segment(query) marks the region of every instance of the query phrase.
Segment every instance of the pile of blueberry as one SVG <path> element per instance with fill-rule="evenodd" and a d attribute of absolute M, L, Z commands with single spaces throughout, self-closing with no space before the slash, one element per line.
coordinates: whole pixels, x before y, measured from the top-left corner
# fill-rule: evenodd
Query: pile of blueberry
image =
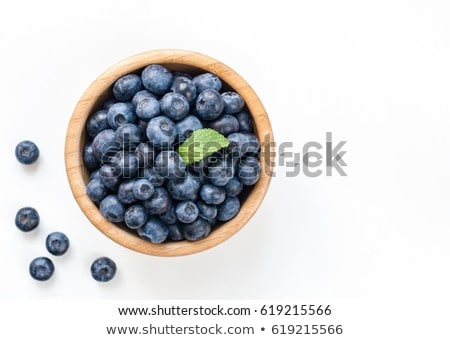
<path fill-rule="evenodd" d="M 222 90 L 222 80 L 209 72 L 195 75 L 171 71 L 162 65 L 153 64 L 144 68 L 140 74 L 128 74 L 118 79 L 112 87 L 112 95 L 104 104 L 102 109 L 91 114 L 86 123 L 87 140 L 83 151 L 84 164 L 90 169 L 90 180 L 87 186 L 87 194 L 99 207 L 101 213 L 107 220 L 136 231 L 140 237 L 153 243 L 184 240 L 195 241 L 205 237 L 222 222 L 232 219 L 239 212 L 242 200 L 249 187 L 257 182 L 261 174 L 261 166 L 259 160 L 260 143 L 253 133 L 253 120 L 246 110 L 244 99 L 236 92 Z M 191 133 L 201 129 L 212 129 L 226 138 L 228 146 L 210 153 L 206 152 L 201 160 L 191 163 L 179 152 L 179 146 L 190 139 Z M 214 140 L 197 140 L 205 150 L 214 145 Z"/>

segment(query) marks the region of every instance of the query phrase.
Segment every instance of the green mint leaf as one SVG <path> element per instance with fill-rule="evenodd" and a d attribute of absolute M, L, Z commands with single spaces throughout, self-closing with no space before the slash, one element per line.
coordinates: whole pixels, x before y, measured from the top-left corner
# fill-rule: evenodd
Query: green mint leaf
<path fill-rule="evenodd" d="M 178 152 L 183 159 L 186 165 L 188 165 L 199 161 L 223 148 L 227 147 L 229 143 L 226 137 L 214 130 L 207 128 L 194 131 L 189 138 L 182 143 L 179 147 Z"/>

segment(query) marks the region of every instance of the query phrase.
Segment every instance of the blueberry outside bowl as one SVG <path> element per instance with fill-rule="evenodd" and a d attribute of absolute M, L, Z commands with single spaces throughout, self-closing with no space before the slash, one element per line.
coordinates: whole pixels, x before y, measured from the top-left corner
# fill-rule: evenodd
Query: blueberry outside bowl
<path fill-rule="evenodd" d="M 213 247 L 228 239 L 242 228 L 254 214 L 262 202 L 270 184 L 271 179 L 273 152 L 273 134 L 268 116 L 260 100 L 246 81 L 230 68 L 222 63 L 208 56 L 195 52 L 180 50 L 153 50 L 129 57 L 111 67 L 98 77 L 89 87 L 81 97 L 72 115 L 67 131 L 65 145 L 65 162 L 68 179 L 74 197 L 83 212 L 94 226 L 111 239 L 123 246 L 135 251 L 156 256 L 178 256 L 196 253 Z M 223 82 L 225 88 L 231 89 L 241 95 L 245 101 L 248 110 L 254 120 L 254 132 L 261 144 L 261 159 L 262 173 L 260 179 L 247 193 L 241 204 L 241 208 L 237 216 L 212 231 L 210 235 L 201 240 L 192 242 L 188 241 L 170 242 L 159 244 L 154 244 L 142 239 L 132 230 L 110 222 L 103 217 L 98 208 L 86 193 L 86 186 L 89 180 L 89 172 L 84 164 L 82 155 L 85 138 L 85 127 L 88 117 L 102 106 L 103 102 L 110 96 L 112 86 L 117 79 L 129 73 L 138 73 L 148 64 L 161 64 L 173 71 L 188 72 L 194 74 L 209 72 L 218 76 Z"/>

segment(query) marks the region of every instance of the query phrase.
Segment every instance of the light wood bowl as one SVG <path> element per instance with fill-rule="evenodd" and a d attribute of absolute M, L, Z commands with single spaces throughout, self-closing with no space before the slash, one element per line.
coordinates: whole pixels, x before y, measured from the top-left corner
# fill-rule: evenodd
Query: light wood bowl
<path fill-rule="evenodd" d="M 192 254 L 211 248 L 228 239 L 242 228 L 254 214 L 262 202 L 271 181 L 273 153 L 273 136 L 268 116 L 260 100 L 246 81 L 230 68 L 222 63 L 208 56 L 194 52 L 181 50 L 153 50 L 129 57 L 113 66 L 97 78 L 89 87 L 79 101 L 72 115 L 67 131 L 65 145 L 65 162 L 67 175 L 73 195 L 81 209 L 94 226 L 111 239 L 125 247 L 142 253 L 160 256 L 176 256 Z M 85 140 L 85 125 L 89 116 L 101 107 L 103 102 L 110 96 L 112 85 L 118 78 L 129 73 L 137 73 L 149 64 L 161 64 L 173 71 L 182 71 L 195 73 L 210 72 L 217 75 L 224 82 L 224 86 L 232 89 L 242 96 L 254 121 L 255 133 L 262 145 L 261 156 L 262 174 L 260 179 L 247 195 L 237 216 L 214 230 L 204 239 L 193 242 L 188 241 L 168 242 L 161 244 L 153 244 L 140 238 L 135 232 L 119 226 L 106 220 L 101 214 L 98 208 L 86 194 L 86 188 L 89 178 L 89 173 L 83 163 L 82 152 Z"/>

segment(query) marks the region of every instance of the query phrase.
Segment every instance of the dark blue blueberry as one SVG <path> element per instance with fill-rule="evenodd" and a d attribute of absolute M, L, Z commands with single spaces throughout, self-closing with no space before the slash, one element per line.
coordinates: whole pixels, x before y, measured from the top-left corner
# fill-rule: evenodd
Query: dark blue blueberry
<path fill-rule="evenodd" d="M 174 199 L 179 200 L 185 200 L 194 199 L 200 187 L 200 180 L 189 173 L 186 173 L 185 177 L 178 179 L 172 179 L 168 181 L 167 185 L 167 189 Z"/>
<path fill-rule="evenodd" d="M 141 227 L 146 223 L 148 215 L 145 209 L 142 205 L 136 204 L 138 205 L 133 205 L 128 208 L 125 213 L 124 217 L 124 221 L 127 226 L 131 229 L 137 229 Z"/>
<path fill-rule="evenodd" d="M 243 99 L 239 94 L 235 92 L 229 91 L 230 92 L 225 92 L 221 94 L 222 98 L 224 102 L 224 112 L 228 114 L 233 114 L 237 113 L 241 111 L 245 104 L 244 100 Z"/>
<path fill-rule="evenodd" d="M 234 174 L 234 169 L 230 160 L 224 159 L 219 159 L 213 164 L 208 164 L 208 178 L 213 185 L 220 186 L 224 186 L 233 178 Z"/>
<path fill-rule="evenodd" d="M 214 185 L 209 183 L 204 183 L 206 184 L 203 184 L 200 190 L 200 196 L 203 201 L 208 204 L 216 204 L 216 205 L 221 203 L 225 200 L 226 196 L 226 192 L 225 191 L 222 187 L 218 187 Z"/>
<path fill-rule="evenodd" d="M 28 165 L 33 163 L 38 159 L 39 155 L 39 149 L 36 144 L 31 141 L 26 140 L 21 142 L 16 146 L 15 151 L 15 155 L 18 161 L 23 164 Z"/>
<path fill-rule="evenodd" d="M 217 215 L 217 206 L 213 204 L 206 204 L 204 201 L 200 200 L 196 202 L 196 203 L 199 210 L 199 217 L 209 221 L 213 220 Z"/>
<path fill-rule="evenodd" d="M 171 91 L 182 95 L 186 98 L 189 103 L 189 104 L 193 104 L 195 101 L 197 94 L 196 86 L 195 85 L 192 81 L 192 80 L 184 76 L 178 76 L 174 78 L 171 88 Z"/>
<path fill-rule="evenodd" d="M 242 184 L 247 186 L 255 184 L 259 180 L 261 173 L 261 166 L 259 160 L 255 157 L 248 157 L 241 160 L 238 168 L 237 175 Z"/>
<path fill-rule="evenodd" d="M 135 180 L 131 179 L 133 180 L 127 180 L 123 182 L 120 184 L 118 189 L 117 196 L 120 202 L 124 204 L 130 204 L 136 201 L 133 191 Z"/>
<path fill-rule="evenodd" d="M 193 201 L 187 200 L 186 201 L 182 201 L 177 204 L 175 209 L 175 213 L 177 217 L 178 220 L 183 223 L 191 223 L 195 220 L 197 219 L 199 212 L 197 205 Z"/>
<path fill-rule="evenodd" d="M 38 257 L 34 259 L 30 262 L 29 268 L 29 272 L 32 278 L 39 281 L 45 281 L 49 279 L 50 279 L 54 272 L 55 267 L 53 263 L 49 258 L 45 257 Z"/>
<path fill-rule="evenodd" d="M 231 219 L 236 216 L 240 209 L 240 202 L 238 198 L 236 197 L 227 197 L 223 203 L 218 206 L 217 220 L 222 221 L 227 221 Z"/>
<path fill-rule="evenodd" d="M 250 133 L 241 133 L 237 132 L 239 133 L 234 133 L 230 134 L 227 138 L 229 142 L 228 151 L 234 156 L 240 158 L 244 155 L 248 153 L 258 153 L 260 146 L 260 144 L 256 136 Z"/>
<path fill-rule="evenodd" d="M 239 195 L 242 191 L 244 186 L 243 185 L 236 177 L 233 177 L 225 186 L 224 188 L 226 192 L 227 196 L 235 197 Z"/>
<path fill-rule="evenodd" d="M 38 226 L 40 221 L 40 217 L 36 209 L 32 207 L 24 207 L 20 209 L 19 209 L 17 213 L 16 212 L 15 223 L 17 227 L 17 228 L 24 232 L 28 232 L 34 229 Z"/>
<path fill-rule="evenodd" d="M 114 129 L 107 129 L 100 132 L 94 139 L 92 143 L 92 147 L 94 155 L 98 159 L 101 164 L 108 162 L 110 157 L 116 153 L 120 148 L 120 144 L 116 141 Z"/>
<path fill-rule="evenodd" d="M 235 116 L 239 122 L 239 126 L 240 132 L 252 132 L 253 130 L 253 121 L 250 115 L 245 111 L 242 111 L 234 115 Z"/>
<path fill-rule="evenodd" d="M 108 110 L 105 109 L 97 111 L 88 118 L 86 125 L 86 129 L 89 136 L 93 139 L 98 133 L 102 131 L 110 128 L 107 117 L 107 111 Z"/>
<path fill-rule="evenodd" d="M 89 179 L 91 180 L 96 179 L 100 179 L 100 169 L 97 169 L 93 171 L 90 174 L 90 175 Z"/>
<path fill-rule="evenodd" d="M 120 173 L 123 178 L 133 178 L 137 176 L 139 164 L 136 154 L 134 152 L 118 151 L 114 156 L 110 158 L 110 163 L 120 169 Z"/>
<path fill-rule="evenodd" d="M 99 161 L 95 156 L 93 150 L 92 144 L 88 143 L 83 149 L 83 159 L 85 166 L 89 168 L 90 169 L 96 169 L 100 166 L 100 162 Z"/>
<path fill-rule="evenodd" d="M 192 76 L 189 74 L 183 72 L 177 71 L 173 72 L 173 74 L 174 79 L 180 77 L 184 77 L 190 80 L 192 80 Z"/>
<path fill-rule="evenodd" d="M 207 89 L 199 94 L 196 100 L 196 111 L 199 117 L 205 120 L 213 120 L 219 116 L 223 111 L 224 107 L 224 103 L 222 98 L 220 94 L 215 90 L 211 89 Z"/>
<path fill-rule="evenodd" d="M 175 212 L 175 207 L 173 203 L 168 210 L 164 213 L 159 215 L 159 216 L 167 225 L 175 223 L 178 221 Z"/>
<path fill-rule="evenodd" d="M 161 187 L 156 187 L 153 196 L 149 200 L 143 201 L 142 205 L 143 204 L 149 214 L 154 215 L 159 215 L 164 213 L 169 210 L 169 209 L 172 204 L 172 200 L 167 190 Z"/>
<path fill-rule="evenodd" d="M 68 238 L 64 233 L 60 232 L 52 232 L 47 236 L 46 241 L 46 247 L 49 252 L 53 255 L 58 256 L 60 256 L 66 253 L 69 247 L 70 243 Z"/>
<path fill-rule="evenodd" d="M 127 148 L 125 149 L 135 148 L 137 145 L 145 140 L 145 135 L 144 130 L 139 126 L 131 123 L 127 123 L 118 127 L 116 131 L 115 130 L 115 135 L 116 141 L 120 144 L 121 148 Z"/>
<path fill-rule="evenodd" d="M 94 260 L 90 268 L 91 274 L 94 280 L 101 282 L 107 282 L 114 278 L 117 270 L 117 267 L 114 261 L 107 257 L 101 257 Z"/>
<path fill-rule="evenodd" d="M 142 238 L 153 243 L 158 244 L 164 242 L 167 238 L 169 233 L 169 229 L 167 225 L 159 218 L 155 216 L 151 216 L 143 227 L 137 229 L 138 235 Z"/>
<path fill-rule="evenodd" d="M 162 176 L 171 179 L 180 179 L 184 177 L 186 169 L 186 165 L 180 155 L 175 151 L 161 151 L 158 155 L 155 160 L 154 167 L 157 172 Z"/>
<path fill-rule="evenodd" d="M 182 95 L 178 93 L 169 92 L 162 97 L 160 101 L 161 108 L 161 112 L 171 119 L 174 120 L 179 120 L 185 117 L 189 112 L 190 107 L 187 99 Z"/>
<path fill-rule="evenodd" d="M 186 239 L 190 241 L 196 241 L 204 238 L 209 235 L 209 234 L 211 230 L 211 226 L 207 220 L 200 218 L 196 219 L 193 223 L 184 225 L 183 228 L 183 234 Z"/>
<path fill-rule="evenodd" d="M 133 194 L 136 200 L 146 200 L 150 199 L 154 192 L 154 187 L 152 183 L 147 179 L 139 179 L 134 182 L 133 189 Z"/>
<path fill-rule="evenodd" d="M 147 168 L 153 164 L 155 156 L 155 151 L 152 144 L 148 142 L 143 142 L 145 143 L 141 143 L 135 148 L 135 153 L 138 159 L 140 169 L 141 168 Z"/>
<path fill-rule="evenodd" d="M 160 96 L 167 92 L 171 85 L 173 79 L 173 75 L 168 69 L 161 65 L 153 64 L 146 67 L 143 71 L 141 76 L 144 87 L 152 93 Z"/>
<path fill-rule="evenodd" d="M 133 107 L 131 103 L 127 102 L 128 103 L 116 103 L 111 106 L 108 110 L 107 116 L 108 122 L 112 129 L 117 129 L 121 125 L 128 123 L 134 123 L 136 119 L 136 115 Z"/>
<path fill-rule="evenodd" d="M 120 167 L 114 165 L 106 164 L 101 167 L 99 172 L 99 176 L 101 181 L 106 188 L 112 190 L 117 190 L 118 187 L 122 180 Z"/>
<path fill-rule="evenodd" d="M 90 199 L 95 202 L 99 202 L 108 195 L 109 191 L 103 183 L 100 177 L 98 177 L 90 180 L 86 187 L 86 192 Z"/>
<path fill-rule="evenodd" d="M 113 98 L 109 98 L 111 99 L 106 100 L 103 105 L 103 109 L 107 111 L 111 106 L 117 102 L 117 100 Z"/>
<path fill-rule="evenodd" d="M 141 79 L 138 75 L 132 74 L 127 74 L 117 80 L 113 86 L 113 93 L 115 98 L 119 101 L 128 101 L 132 99 L 134 95 L 142 89 L 142 83 Z"/>
<path fill-rule="evenodd" d="M 225 136 L 227 136 L 232 133 L 240 131 L 239 130 L 239 121 L 234 116 L 227 114 L 225 114 L 220 116 L 216 119 L 208 123 L 208 127 L 215 130 L 221 134 Z"/>
<path fill-rule="evenodd" d="M 197 93 L 201 93 L 203 91 L 207 89 L 213 89 L 217 91 L 221 91 L 222 84 L 221 80 L 216 76 L 210 73 L 203 73 L 193 78 L 192 80 L 197 89 Z"/>
<path fill-rule="evenodd" d="M 154 168 L 145 168 L 141 170 L 139 174 L 139 178 L 145 178 L 149 180 L 154 187 L 159 187 L 163 185 L 165 181 L 165 178 L 160 175 L 160 174 L 156 172 Z"/>
<path fill-rule="evenodd" d="M 138 118 L 144 121 L 148 121 L 153 118 L 159 115 L 160 115 L 161 110 L 160 103 L 157 98 L 152 97 L 148 97 L 142 99 L 137 102 L 136 109 L 136 114 Z"/>
<path fill-rule="evenodd" d="M 117 195 L 108 195 L 101 201 L 100 206 L 100 212 L 108 221 L 113 222 L 123 222 L 124 219 L 125 209 L 124 205 L 118 199 Z"/>
<path fill-rule="evenodd" d="M 182 230 L 183 230 L 183 226 L 178 223 L 168 224 L 169 233 L 168 234 L 168 239 L 172 241 L 179 241 L 184 240 L 184 236 Z"/>
<path fill-rule="evenodd" d="M 175 140 L 178 134 L 178 130 L 174 122 L 168 118 L 163 116 L 160 116 L 153 118 L 149 121 L 146 132 L 147 137 L 151 143 L 160 148 L 165 147 L 169 147 Z"/>
<path fill-rule="evenodd" d="M 143 131 L 146 131 L 148 124 L 148 122 L 147 121 L 139 120 L 138 121 L 137 125 L 143 129 Z"/>
<path fill-rule="evenodd" d="M 176 123 L 179 135 L 179 142 L 183 142 L 191 135 L 193 131 L 203 128 L 203 124 L 201 122 L 196 116 L 192 115 L 189 115 L 184 118 Z"/>
<path fill-rule="evenodd" d="M 157 97 L 153 94 L 150 92 L 146 90 L 141 90 L 135 94 L 131 101 L 132 105 L 136 108 L 137 107 L 139 102 L 143 99 L 149 98 L 153 98 L 157 99 Z"/>

